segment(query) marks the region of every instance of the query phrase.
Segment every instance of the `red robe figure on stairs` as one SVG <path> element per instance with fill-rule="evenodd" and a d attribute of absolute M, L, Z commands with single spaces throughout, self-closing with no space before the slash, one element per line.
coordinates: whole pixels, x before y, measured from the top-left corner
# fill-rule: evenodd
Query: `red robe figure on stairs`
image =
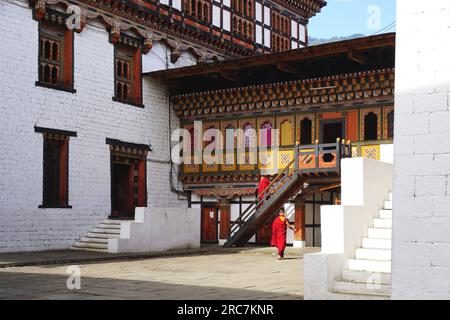
<path fill-rule="evenodd" d="M 286 246 L 286 242 L 287 228 L 289 228 L 295 232 L 295 228 L 289 225 L 289 220 L 285 217 L 285 213 L 284 208 L 281 208 L 279 212 L 279 216 L 275 218 L 272 224 L 272 230 L 271 245 L 277 247 L 278 251 L 279 259 L 280 260 L 284 259 L 284 251 Z"/>
<path fill-rule="evenodd" d="M 263 198 L 264 194 L 264 190 L 270 185 L 270 181 L 268 177 L 266 176 L 261 176 L 261 178 L 258 185 L 258 200 L 264 199 Z M 267 200 L 266 198 L 265 200 Z"/>

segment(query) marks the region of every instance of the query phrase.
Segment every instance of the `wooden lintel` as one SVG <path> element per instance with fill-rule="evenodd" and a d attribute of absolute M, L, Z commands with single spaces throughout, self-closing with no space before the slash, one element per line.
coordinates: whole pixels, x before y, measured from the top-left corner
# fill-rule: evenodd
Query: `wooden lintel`
<path fill-rule="evenodd" d="M 235 82 L 241 82 L 242 80 L 242 78 L 238 75 L 230 71 L 224 71 L 220 73 L 220 77 L 227 80 Z"/>
<path fill-rule="evenodd" d="M 362 54 L 360 53 L 355 50 L 349 50 L 348 53 L 348 57 L 349 59 L 364 65 L 366 65 L 368 62 L 367 58 Z"/>
<path fill-rule="evenodd" d="M 299 69 L 298 66 L 292 63 L 284 62 L 280 62 L 276 64 L 276 66 L 277 70 L 291 74 L 297 74 L 299 73 Z"/>

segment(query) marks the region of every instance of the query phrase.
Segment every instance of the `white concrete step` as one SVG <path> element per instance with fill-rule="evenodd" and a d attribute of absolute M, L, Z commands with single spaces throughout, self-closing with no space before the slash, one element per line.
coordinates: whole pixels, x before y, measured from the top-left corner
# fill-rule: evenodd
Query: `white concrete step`
<path fill-rule="evenodd" d="M 355 254 L 356 259 L 365 260 L 387 261 L 391 261 L 391 250 L 389 249 L 377 249 L 357 248 Z"/>
<path fill-rule="evenodd" d="M 83 242 L 96 243 L 108 243 L 108 238 L 101 238 L 87 237 L 83 237 L 79 240 Z"/>
<path fill-rule="evenodd" d="M 374 228 L 385 228 L 389 229 L 392 228 L 392 219 L 374 218 L 373 220 L 373 224 Z"/>
<path fill-rule="evenodd" d="M 360 271 L 344 270 L 342 273 L 342 280 L 354 282 L 367 283 L 379 283 L 389 285 L 391 284 L 391 274 L 387 273 L 376 273 L 364 271 Z"/>
<path fill-rule="evenodd" d="M 391 262 L 389 261 L 381 261 L 369 260 L 353 259 L 349 259 L 348 264 L 349 262 L 349 267 L 348 269 L 352 271 L 360 271 L 379 272 L 390 273 L 391 271 Z"/>
<path fill-rule="evenodd" d="M 368 231 L 368 238 L 375 239 L 391 239 L 392 237 L 392 229 L 384 228 L 369 228 Z"/>
<path fill-rule="evenodd" d="M 383 219 L 392 219 L 392 210 L 385 210 L 383 209 L 379 211 L 379 217 Z"/>
<path fill-rule="evenodd" d="M 101 249 L 89 248 L 85 248 L 73 246 L 69 248 L 72 250 L 86 251 L 101 252 L 108 252 L 107 249 Z"/>
<path fill-rule="evenodd" d="M 393 205 L 392 201 L 389 200 L 384 202 L 384 208 L 382 209 L 388 210 L 392 210 L 393 206 Z"/>
<path fill-rule="evenodd" d="M 95 243 L 89 242 L 77 241 L 75 245 L 75 247 L 80 248 L 86 248 L 99 249 L 103 249 L 107 250 L 108 246 L 107 243 Z"/>
<path fill-rule="evenodd" d="M 385 295 L 389 296 L 391 291 L 390 285 L 380 284 L 371 284 L 355 282 L 351 282 L 342 280 L 334 282 L 334 291 L 342 293 L 360 294 L 365 295 L 372 295 L 370 294 L 379 295 Z"/>
<path fill-rule="evenodd" d="M 114 239 L 118 239 L 120 236 L 120 234 L 102 233 L 92 232 L 88 232 L 87 237 L 100 238 Z"/>
<path fill-rule="evenodd" d="M 96 227 L 92 229 L 92 232 L 98 233 L 111 234 L 120 234 L 120 229 L 116 229 L 102 228 Z"/>
<path fill-rule="evenodd" d="M 115 225 L 119 225 L 125 220 L 111 220 L 107 219 L 102 222 L 102 223 Z M 128 219 L 127 221 L 129 221 Z"/>
<path fill-rule="evenodd" d="M 391 249 L 392 243 L 393 242 L 389 239 L 379 239 L 363 238 L 362 241 L 362 246 L 363 248 L 372 249 Z"/>
<path fill-rule="evenodd" d="M 390 295 L 378 294 L 367 294 L 361 293 L 345 292 L 341 292 L 333 290 L 330 290 L 331 294 L 327 297 L 327 299 L 334 300 L 390 300 Z"/>
<path fill-rule="evenodd" d="M 98 226 L 98 228 L 113 229 L 119 229 L 121 228 L 121 224 L 112 224 L 104 223 L 100 223 Z"/>

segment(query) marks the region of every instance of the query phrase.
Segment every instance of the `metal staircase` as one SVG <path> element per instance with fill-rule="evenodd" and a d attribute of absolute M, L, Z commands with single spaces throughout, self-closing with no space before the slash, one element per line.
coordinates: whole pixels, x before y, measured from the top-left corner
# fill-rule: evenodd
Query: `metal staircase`
<path fill-rule="evenodd" d="M 257 231 L 263 224 L 272 219 L 277 215 L 279 209 L 291 198 L 300 193 L 305 194 L 304 190 L 311 187 L 309 181 L 312 177 L 316 179 L 321 177 L 326 178 L 332 175 L 340 175 L 340 159 L 347 157 L 351 157 L 351 147 L 350 143 L 341 143 L 339 139 L 336 143 L 330 144 L 319 144 L 303 146 L 295 145 L 294 158 L 275 178 L 268 187 L 264 190 L 263 195 L 258 197 L 233 223 L 230 228 L 230 236 L 223 246 L 228 247 L 245 244 Z"/>

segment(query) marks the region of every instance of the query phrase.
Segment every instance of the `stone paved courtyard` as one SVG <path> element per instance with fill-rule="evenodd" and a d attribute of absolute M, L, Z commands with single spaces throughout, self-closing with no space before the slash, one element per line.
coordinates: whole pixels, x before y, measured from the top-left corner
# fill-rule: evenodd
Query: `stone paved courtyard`
<path fill-rule="evenodd" d="M 302 255 L 288 255 L 284 261 L 279 261 L 268 252 L 262 253 L 240 253 L 218 252 L 216 253 L 161 257 L 138 260 L 80 263 L 81 277 L 81 289 L 68 290 L 65 284 L 70 274 L 66 274 L 68 265 L 47 265 L 0 268 L 0 299 L 303 299 L 303 262 Z"/>

